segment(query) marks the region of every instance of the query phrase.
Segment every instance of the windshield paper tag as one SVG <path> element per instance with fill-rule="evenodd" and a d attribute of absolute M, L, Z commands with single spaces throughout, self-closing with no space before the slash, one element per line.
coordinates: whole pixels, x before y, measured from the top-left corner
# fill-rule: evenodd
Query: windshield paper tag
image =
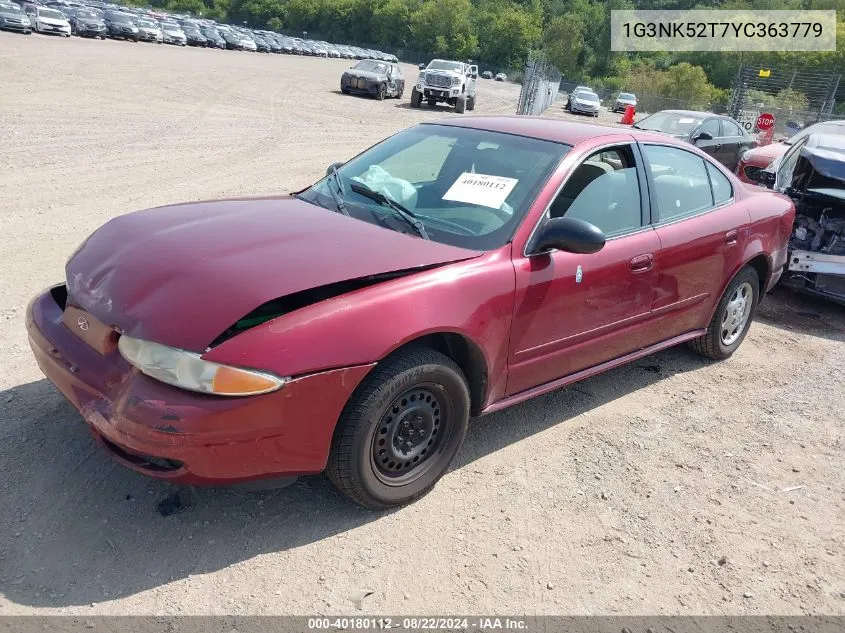
<path fill-rule="evenodd" d="M 443 200 L 468 203 L 497 209 L 501 207 L 507 197 L 518 183 L 518 179 L 473 173 L 464 172 L 453 184 L 443 197 Z"/>

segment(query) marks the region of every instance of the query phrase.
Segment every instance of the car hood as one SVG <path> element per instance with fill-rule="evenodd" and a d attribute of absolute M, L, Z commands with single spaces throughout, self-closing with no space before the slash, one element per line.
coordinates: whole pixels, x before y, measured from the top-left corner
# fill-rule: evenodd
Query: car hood
<path fill-rule="evenodd" d="M 758 147 L 751 150 L 746 164 L 758 167 L 766 167 L 773 161 L 781 156 L 788 150 L 789 146 L 783 143 L 772 143 L 770 144 Z"/>
<path fill-rule="evenodd" d="M 132 336 L 198 352 L 203 352 L 216 337 L 242 317 L 268 301 L 305 290 L 378 274 L 420 268 L 473 258 L 481 253 L 414 237 L 359 220 L 290 197 L 228 200 L 177 205 L 132 213 L 113 219 L 94 232 L 65 265 L 69 300 L 107 324 Z"/>
<path fill-rule="evenodd" d="M 347 71 L 344 73 L 353 77 L 375 80 L 384 76 L 374 72 L 370 71 L 358 70 L 351 69 Z"/>
<path fill-rule="evenodd" d="M 39 16 L 37 19 L 41 22 L 48 25 L 59 26 L 65 26 L 70 25 L 66 19 L 43 17 Z"/>

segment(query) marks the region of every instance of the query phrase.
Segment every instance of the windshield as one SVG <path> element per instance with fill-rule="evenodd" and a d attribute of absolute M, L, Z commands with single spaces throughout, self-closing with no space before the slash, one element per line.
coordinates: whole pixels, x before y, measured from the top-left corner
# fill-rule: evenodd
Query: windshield
<path fill-rule="evenodd" d="M 2 4 L 0 7 L 0 12 L 9 13 L 22 14 L 23 12 L 18 6 L 14 5 L 10 5 Z"/>
<path fill-rule="evenodd" d="M 358 219 L 404 232 L 416 234 L 391 208 L 353 190 L 353 184 L 360 190 L 363 185 L 399 203 L 419 220 L 432 240 L 476 250 L 487 250 L 499 247 L 508 242 L 544 183 L 569 149 L 569 145 L 476 129 L 426 124 L 401 132 L 370 149 L 337 169 L 341 188 L 334 178 L 325 178 L 299 196 L 303 199 L 332 210 L 337 208 L 331 188 L 340 193 L 350 215 Z"/>
<path fill-rule="evenodd" d="M 181 30 L 179 26 L 173 23 L 162 23 L 161 27 L 165 30 L 170 31 L 176 31 Z"/>
<path fill-rule="evenodd" d="M 75 13 L 77 18 L 88 19 L 99 19 L 102 15 L 98 13 L 90 10 L 79 10 Z"/>
<path fill-rule="evenodd" d="M 357 70 L 382 74 L 387 73 L 387 65 L 384 63 L 368 60 L 364 60 L 357 63 L 353 68 Z"/>
<path fill-rule="evenodd" d="M 139 20 L 137 25 L 142 28 L 151 29 L 158 29 L 157 25 L 153 22 L 148 20 L 142 20 Z"/>
<path fill-rule="evenodd" d="M 202 33 L 206 36 L 211 38 L 215 38 L 215 39 L 220 37 L 220 34 L 216 31 L 214 29 L 210 29 L 204 28 L 203 30 L 202 28 Z"/>
<path fill-rule="evenodd" d="M 685 113 L 670 112 L 659 112 L 644 119 L 636 124 L 637 128 L 645 130 L 658 131 L 675 135 L 684 135 L 688 134 L 698 125 L 703 121 L 703 117 L 693 115 Z"/>
<path fill-rule="evenodd" d="M 135 21 L 131 16 L 124 14 L 112 14 L 109 19 L 114 22 L 131 24 Z"/>
<path fill-rule="evenodd" d="M 459 62 L 455 62 L 439 60 L 434 60 L 428 65 L 427 70 L 440 70 L 455 71 L 460 72 L 462 68 L 462 64 Z"/>
<path fill-rule="evenodd" d="M 42 17 L 56 19 L 63 19 L 66 17 L 60 11 L 49 9 L 42 9 L 44 8 L 38 10 L 38 15 Z"/>
<path fill-rule="evenodd" d="M 618 98 L 620 99 L 627 100 L 635 100 L 635 96 L 633 94 L 627 93 L 620 93 Z"/>
<path fill-rule="evenodd" d="M 584 91 L 579 91 L 575 96 L 575 98 L 584 101 L 592 102 L 595 101 L 599 101 L 599 97 L 595 93 Z"/>

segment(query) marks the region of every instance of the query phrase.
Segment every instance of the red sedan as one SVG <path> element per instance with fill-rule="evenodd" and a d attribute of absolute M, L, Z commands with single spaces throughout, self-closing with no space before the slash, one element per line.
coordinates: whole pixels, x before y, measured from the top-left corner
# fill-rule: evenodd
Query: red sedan
<path fill-rule="evenodd" d="M 664 135 L 522 117 L 451 119 L 402 131 L 329 172 L 316 185 L 290 196 L 191 203 L 141 211 L 113 219 L 90 236 L 67 261 L 65 282 L 34 298 L 27 310 L 28 335 L 40 368 L 81 413 L 99 444 L 124 465 L 161 479 L 190 484 L 280 483 L 302 474 L 326 472 L 336 486 L 362 504 L 377 509 L 405 503 L 425 493 L 442 476 L 464 439 L 470 416 L 493 412 L 684 341 L 709 359 L 726 359 L 741 345 L 761 296 L 776 283 L 784 266 L 795 210 L 788 198 L 742 183 L 700 150 Z"/>
<path fill-rule="evenodd" d="M 833 120 L 808 126 L 788 139 L 783 141 L 759 147 L 745 151 L 741 156 L 736 169 L 736 174 L 741 181 L 754 184 L 752 177 L 755 173 L 768 167 L 771 163 L 785 154 L 789 147 L 800 141 L 807 136 L 814 133 L 824 133 L 841 134 L 845 133 L 845 120 Z"/>

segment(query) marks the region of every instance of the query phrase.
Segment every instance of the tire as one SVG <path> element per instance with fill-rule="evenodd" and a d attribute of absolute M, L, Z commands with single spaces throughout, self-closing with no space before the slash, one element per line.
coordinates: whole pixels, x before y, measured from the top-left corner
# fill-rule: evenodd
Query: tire
<path fill-rule="evenodd" d="M 470 111 L 473 111 L 475 107 L 475 96 L 468 96 L 466 102 L 466 109 Z"/>
<path fill-rule="evenodd" d="M 408 503 L 426 494 L 444 474 L 463 441 L 468 427 L 470 396 L 464 375 L 455 363 L 445 355 L 427 348 L 416 348 L 402 351 L 378 364 L 347 403 L 335 430 L 326 470 L 327 477 L 339 490 L 367 508 L 379 510 Z M 413 444 L 416 430 L 422 436 Z"/>
<path fill-rule="evenodd" d="M 410 105 L 413 108 L 420 108 L 422 99 L 422 94 L 414 87 L 411 92 Z"/>
<path fill-rule="evenodd" d="M 349 89 L 345 87 L 341 87 L 341 91 L 344 95 L 348 95 L 349 93 Z"/>
<path fill-rule="evenodd" d="M 467 103 L 467 98 L 462 95 L 457 97 L 455 103 L 455 109 L 456 113 L 464 113 L 466 109 Z"/>
<path fill-rule="evenodd" d="M 386 89 L 386 84 L 383 83 L 379 85 L 379 87 L 378 92 L 376 96 L 376 100 L 383 101 L 385 98 L 387 90 Z"/>
<path fill-rule="evenodd" d="M 723 294 L 704 335 L 689 342 L 690 347 L 704 357 L 715 360 L 723 360 L 729 358 L 738 348 L 744 339 L 752 321 L 759 301 L 760 285 L 759 277 L 754 268 L 745 265 L 731 281 Z"/>

